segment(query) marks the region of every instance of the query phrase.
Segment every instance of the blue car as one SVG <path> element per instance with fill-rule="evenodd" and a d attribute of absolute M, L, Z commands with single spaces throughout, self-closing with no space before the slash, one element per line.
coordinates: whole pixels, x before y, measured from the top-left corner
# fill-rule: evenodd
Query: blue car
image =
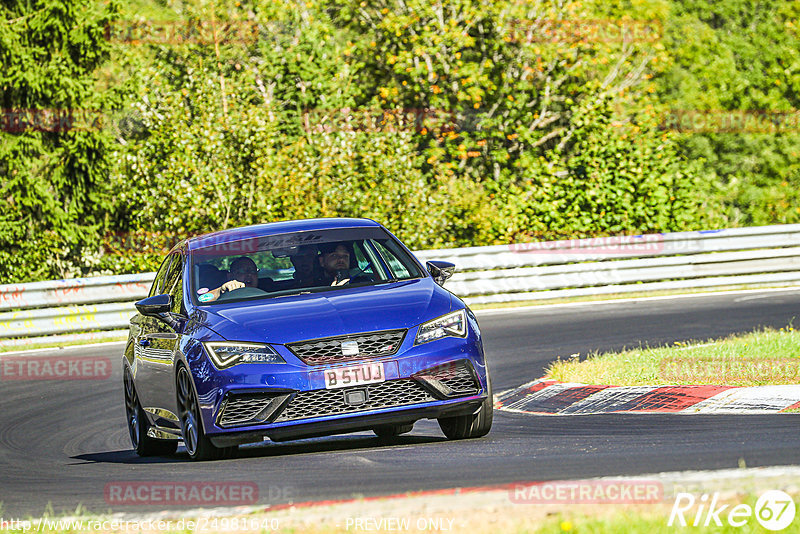
<path fill-rule="evenodd" d="M 214 459 L 228 456 L 241 444 L 269 440 L 280 441 L 368 430 L 387 440 L 410 431 L 417 419 L 437 419 L 444 434 L 451 439 L 483 437 L 491 428 L 493 410 L 491 388 L 478 322 L 464 302 L 441 286 L 454 271 L 454 264 L 430 260 L 424 267 L 397 238 L 374 220 L 333 218 L 272 223 L 225 230 L 178 242 L 159 267 L 148 297 L 136 303 L 138 313 L 132 319 L 123 361 L 124 394 L 128 427 L 133 447 L 140 456 L 173 454 L 181 438 L 191 459 Z"/>

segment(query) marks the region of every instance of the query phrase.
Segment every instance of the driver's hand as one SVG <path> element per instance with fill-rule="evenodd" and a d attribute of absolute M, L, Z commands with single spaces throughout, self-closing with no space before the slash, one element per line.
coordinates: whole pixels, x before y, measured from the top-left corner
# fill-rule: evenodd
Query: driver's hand
<path fill-rule="evenodd" d="M 230 291 L 241 288 L 245 287 L 245 284 L 243 282 L 236 280 L 231 280 L 222 285 L 220 289 L 220 295 Z"/>

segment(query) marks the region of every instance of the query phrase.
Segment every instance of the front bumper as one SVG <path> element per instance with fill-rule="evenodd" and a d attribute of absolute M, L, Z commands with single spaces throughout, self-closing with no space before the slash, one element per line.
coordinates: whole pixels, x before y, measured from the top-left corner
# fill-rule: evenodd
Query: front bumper
<path fill-rule="evenodd" d="M 466 338 L 446 338 L 414 346 L 415 330 L 409 331 L 400 349 L 393 355 L 375 359 L 348 362 L 329 366 L 310 366 L 299 360 L 285 346 L 274 346 L 285 360 L 286 364 L 263 364 L 238 365 L 223 371 L 212 368 L 207 357 L 198 355 L 190 360 L 206 435 L 218 446 L 259 441 L 268 438 L 276 441 L 359 431 L 389 424 L 407 424 L 423 418 L 436 418 L 474 413 L 487 396 L 487 375 L 479 329 L 471 328 Z M 357 365 L 369 361 L 384 362 L 385 382 L 335 389 L 325 389 L 324 370 L 335 367 Z M 346 396 L 351 389 L 357 397 L 364 397 L 360 403 Z"/>
<path fill-rule="evenodd" d="M 369 430 L 379 426 L 412 423 L 418 420 L 472 414 L 478 410 L 486 396 L 483 396 L 419 407 L 406 407 L 402 409 L 380 413 L 350 415 L 336 419 L 302 423 L 256 430 L 230 431 L 224 434 L 208 435 L 211 442 L 218 447 L 222 447 L 262 441 L 267 438 L 273 441 L 285 441 Z"/>

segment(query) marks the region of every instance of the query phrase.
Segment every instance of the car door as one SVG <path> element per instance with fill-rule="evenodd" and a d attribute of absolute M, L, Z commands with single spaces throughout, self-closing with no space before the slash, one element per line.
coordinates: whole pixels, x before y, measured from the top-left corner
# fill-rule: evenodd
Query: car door
<path fill-rule="evenodd" d="M 137 361 L 138 367 L 137 388 L 142 406 L 156 425 L 168 428 L 180 428 L 175 407 L 174 378 L 173 373 L 174 369 L 175 351 L 178 346 L 180 333 L 166 322 L 156 317 L 143 317 L 140 324 L 141 328 L 136 343 Z M 174 252 L 160 290 L 161 294 L 170 294 L 173 298 L 172 312 L 184 315 L 182 286 L 185 261 L 182 252 Z M 173 325 L 182 325 L 181 320 Z"/>
<path fill-rule="evenodd" d="M 131 332 L 134 343 L 134 358 L 131 364 L 132 372 L 137 381 L 137 391 L 140 387 L 139 384 L 140 368 L 142 353 L 146 345 L 141 343 L 142 337 L 152 329 L 151 318 L 138 313 L 131 318 L 130 323 Z M 157 272 L 147 297 L 151 297 L 163 293 L 164 281 L 174 256 L 170 253 L 162 262 Z"/>

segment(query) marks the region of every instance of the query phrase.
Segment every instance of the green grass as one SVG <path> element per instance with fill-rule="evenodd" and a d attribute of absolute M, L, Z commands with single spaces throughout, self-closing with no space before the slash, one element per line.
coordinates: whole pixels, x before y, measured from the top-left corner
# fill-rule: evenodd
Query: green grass
<path fill-rule="evenodd" d="M 710 526 L 701 526 L 706 518 L 705 512 L 701 516 L 700 526 L 692 526 L 697 507 L 692 508 L 692 514 L 684 514 L 688 526 L 667 525 L 670 512 L 669 508 L 653 508 L 649 510 L 630 513 L 621 511 L 608 515 L 592 515 L 579 512 L 563 513 L 535 530 L 518 530 L 517 532 L 560 533 L 635 534 L 675 534 L 675 532 L 698 533 L 734 533 L 741 534 L 758 532 L 763 533 L 771 532 L 761 526 L 753 516 L 741 528 L 727 524 L 727 514 L 735 504 L 731 503 L 719 516 L 722 526 L 717 526 L 710 522 Z M 800 533 L 800 524 L 796 520 L 785 529 L 779 531 L 783 533 Z M 754 509 L 756 502 L 756 497 L 748 496 L 743 502 Z"/>
<path fill-rule="evenodd" d="M 713 384 L 739 386 L 794 384 L 800 383 L 800 333 L 790 325 L 785 328 L 760 330 L 744 335 L 731 336 L 723 339 L 691 342 L 675 342 L 673 346 L 652 348 L 644 347 L 613 353 L 591 354 L 581 362 L 578 357 L 555 361 L 547 370 L 547 377 L 558 381 L 610 385 L 668 385 Z"/>
<path fill-rule="evenodd" d="M 754 516 L 749 517 L 742 527 L 728 525 L 728 514 L 733 507 L 743 503 L 754 511 L 759 495 L 764 492 L 737 491 L 735 497 L 730 494 L 717 502 L 728 506 L 718 515 L 722 526 L 690 526 L 698 509 L 697 504 L 683 514 L 688 526 L 667 525 L 674 499 L 670 496 L 660 503 L 648 505 L 565 505 L 539 510 L 537 506 L 508 504 L 499 508 L 468 511 L 440 510 L 434 515 L 454 518 L 461 514 L 462 518 L 452 530 L 456 533 L 483 534 L 505 532 L 512 534 L 534 533 L 661 534 L 673 534 L 677 531 L 691 533 L 705 532 L 740 534 L 768 531 L 761 527 Z M 265 512 L 215 519 L 220 523 L 244 525 L 261 524 L 270 526 L 270 519 L 277 522 L 277 528 L 261 529 L 235 528 L 230 532 L 271 532 L 280 533 L 335 534 L 365 531 L 346 527 L 345 519 L 349 514 L 334 506 L 330 509 L 331 516 L 309 525 L 300 517 L 278 512 Z M 51 518 L 50 528 L 44 525 L 38 528 L 37 520 L 28 519 L 34 524 L 30 530 L 0 528 L 0 532 L 35 532 L 56 533 L 79 532 L 112 532 L 102 528 L 103 522 L 111 520 L 110 516 L 94 516 L 82 514 L 75 518 L 83 523 L 68 528 L 67 517 L 61 528 L 52 528 L 59 518 Z M 167 520 L 158 532 L 175 533 L 212 532 L 208 529 L 194 530 L 185 527 L 188 520 L 200 524 L 197 518 L 188 518 Z M 377 519 L 384 517 L 402 517 L 408 515 L 408 511 L 398 512 L 393 507 L 401 501 L 365 514 Z M 781 532 L 788 533 L 800 533 L 800 521 L 796 520 Z M 791 491 L 791 497 L 797 502 L 797 491 Z M 705 509 L 700 518 L 701 525 L 706 518 Z M 426 532 L 411 527 L 407 532 Z"/>

